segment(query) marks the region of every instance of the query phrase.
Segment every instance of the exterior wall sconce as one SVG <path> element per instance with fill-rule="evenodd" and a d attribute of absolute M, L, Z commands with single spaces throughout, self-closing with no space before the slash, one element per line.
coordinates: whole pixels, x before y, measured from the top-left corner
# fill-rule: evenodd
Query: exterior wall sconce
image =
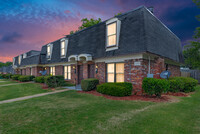
<path fill-rule="evenodd" d="M 95 71 L 97 75 L 98 72 L 98 66 L 96 64 Z"/>
<path fill-rule="evenodd" d="M 73 66 L 74 73 L 76 74 L 76 68 L 77 67 Z"/>

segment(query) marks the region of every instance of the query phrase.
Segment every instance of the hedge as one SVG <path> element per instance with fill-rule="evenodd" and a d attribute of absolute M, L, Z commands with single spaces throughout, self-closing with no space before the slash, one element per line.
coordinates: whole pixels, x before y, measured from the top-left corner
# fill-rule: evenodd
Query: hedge
<path fill-rule="evenodd" d="M 193 92 L 195 89 L 195 87 L 198 83 L 198 81 L 190 77 L 173 77 L 169 79 L 170 85 L 170 90 L 168 91 L 173 92 Z"/>
<path fill-rule="evenodd" d="M 65 79 L 64 81 L 64 76 L 46 76 L 45 78 L 45 82 L 48 86 L 49 87 L 53 87 L 51 88 L 64 86 L 66 85 Z"/>
<path fill-rule="evenodd" d="M 11 77 L 13 81 L 14 80 L 19 80 L 19 77 L 22 75 L 16 74 Z"/>
<path fill-rule="evenodd" d="M 20 76 L 18 79 L 19 81 L 23 82 L 34 81 L 32 80 L 36 77 L 34 76 Z"/>
<path fill-rule="evenodd" d="M 167 80 L 163 79 L 148 78 L 144 78 L 142 83 L 142 87 L 144 91 L 147 95 L 152 95 L 150 96 L 155 95 L 158 97 L 161 97 L 161 94 L 164 92 L 168 91 L 170 87 L 170 84 Z"/>
<path fill-rule="evenodd" d="M 35 77 L 34 80 L 36 83 L 45 83 L 45 76 L 37 76 L 39 77 Z"/>
<path fill-rule="evenodd" d="M 99 83 L 99 80 L 94 78 L 88 78 L 90 79 L 85 79 L 81 81 L 81 87 L 83 91 L 90 91 L 96 89 L 96 87 Z"/>
<path fill-rule="evenodd" d="M 125 82 L 120 83 L 122 82 L 118 83 L 105 83 L 97 86 L 97 92 L 104 94 L 107 94 L 108 95 L 121 97 L 126 96 L 130 96 L 132 93 L 132 88 L 133 88 L 131 83 Z"/>

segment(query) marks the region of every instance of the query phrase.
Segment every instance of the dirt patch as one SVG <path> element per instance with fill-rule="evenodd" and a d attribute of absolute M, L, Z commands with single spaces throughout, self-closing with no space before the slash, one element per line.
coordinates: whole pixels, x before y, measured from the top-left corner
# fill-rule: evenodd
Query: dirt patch
<path fill-rule="evenodd" d="M 42 83 L 37 83 L 41 85 L 42 89 L 46 90 L 51 89 L 53 91 L 57 90 L 53 88 L 49 88 L 46 84 Z"/>
<path fill-rule="evenodd" d="M 99 93 L 96 91 L 87 91 L 89 92 L 83 91 L 77 91 L 78 93 L 82 93 L 91 94 L 97 96 L 102 96 L 108 99 L 115 100 L 139 100 L 144 101 L 159 102 L 172 102 L 169 100 L 173 99 L 171 97 L 167 95 L 164 95 L 160 98 L 155 97 L 157 96 L 140 95 L 134 95 L 123 97 L 117 97 L 106 95 Z"/>

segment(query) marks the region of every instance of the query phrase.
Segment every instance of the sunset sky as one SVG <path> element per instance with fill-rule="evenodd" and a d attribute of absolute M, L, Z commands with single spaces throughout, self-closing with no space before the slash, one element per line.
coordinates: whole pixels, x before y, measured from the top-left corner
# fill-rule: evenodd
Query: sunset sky
<path fill-rule="evenodd" d="M 103 21 L 112 17 L 116 14 L 120 12 L 125 12 L 133 9 L 139 6 L 144 5 L 147 7 L 152 6 L 154 7 L 154 14 L 177 35 L 181 39 L 183 46 L 187 41 L 192 39 L 193 32 L 197 26 L 200 26 L 200 22 L 197 21 L 195 17 L 196 15 L 200 14 L 200 11 L 192 1 L 193 0 L 0 0 L 0 61 L 4 62 L 8 61 L 12 61 L 12 57 L 14 57 L 30 50 L 40 50 L 41 46 L 58 39 L 69 33 L 72 30 L 76 30 L 81 23 L 81 19 L 85 17 L 90 18 L 102 18 Z"/>

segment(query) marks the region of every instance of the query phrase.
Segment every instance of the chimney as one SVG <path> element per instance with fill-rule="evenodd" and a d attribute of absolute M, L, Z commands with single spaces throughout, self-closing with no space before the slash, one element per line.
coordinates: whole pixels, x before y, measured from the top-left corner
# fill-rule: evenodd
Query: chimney
<path fill-rule="evenodd" d="M 152 6 L 147 8 L 149 9 L 148 10 L 153 13 L 154 13 L 154 7 Z"/>

